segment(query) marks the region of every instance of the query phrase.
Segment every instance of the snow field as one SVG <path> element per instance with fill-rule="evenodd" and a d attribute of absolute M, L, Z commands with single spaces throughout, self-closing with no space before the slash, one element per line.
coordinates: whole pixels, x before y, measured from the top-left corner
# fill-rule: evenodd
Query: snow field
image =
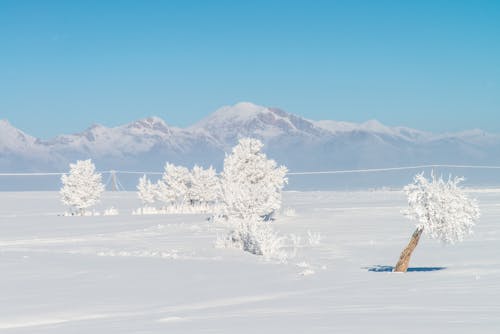
<path fill-rule="evenodd" d="M 270 261 L 237 249 L 215 248 L 217 235 L 224 232 L 226 227 L 208 222 L 204 214 L 132 215 L 132 210 L 141 206 L 136 193 L 106 193 L 96 210 L 101 212 L 113 206 L 120 214 L 115 216 L 71 217 L 57 216 L 65 211 L 56 192 L 0 193 L 0 332 L 7 333 L 265 333 L 433 333 L 497 333 L 500 326 L 500 257 L 496 254 L 500 248 L 499 222 L 500 208 L 500 190 L 470 192 L 470 197 L 478 198 L 482 215 L 473 235 L 455 246 L 444 246 L 424 236 L 414 254 L 409 267 L 425 270 L 445 267 L 441 270 L 405 273 L 373 272 L 368 269 L 394 265 L 414 229 L 414 224 L 400 213 L 406 206 L 406 195 L 396 191 L 356 192 L 284 192 L 283 211 L 271 224 L 276 232 L 295 240 L 287 251 L 293 256 L 285 262 Z"/>

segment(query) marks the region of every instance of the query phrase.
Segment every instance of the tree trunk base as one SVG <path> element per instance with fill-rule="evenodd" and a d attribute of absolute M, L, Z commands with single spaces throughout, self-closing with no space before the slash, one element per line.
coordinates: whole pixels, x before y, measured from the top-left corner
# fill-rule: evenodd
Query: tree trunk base
<path fill-rule="evenodd" d="M 400 256 L 399 260 L 396 265 L 393 271 L 396 272 L 406 272 L 408 268 L 411 256 L 418 243 L 423 231 L 423 228 L 417 228 L 414 232 L 407 246 L 403 251 Z"/>

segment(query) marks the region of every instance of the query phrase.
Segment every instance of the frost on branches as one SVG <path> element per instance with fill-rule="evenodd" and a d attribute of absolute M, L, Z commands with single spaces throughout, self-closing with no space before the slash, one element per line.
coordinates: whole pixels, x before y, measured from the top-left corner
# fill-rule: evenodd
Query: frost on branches
<path fill-rule="evenodd" d="M 151 183 L 145 174 L 139 180 L 137 187 L 137 194 L 141 201 L 143 205 L 143 209 L 152 207 L 156 201 L 157 195 L 157 185 Z"/>
<path fill-rule="evenodd" d="M 255 221 L 243 220 L 232 221 L 231 229 L 227 233 L 222 236 L 219 236 L 216 246 L 220 248 L 237 248 L 256 255 L 260 255 L 267 259 L 271 259 L 278 260 L 283 262 L 287 260 L 288 255 L 285 250 L 286 244 L 286 237 L 279 236 L 272 228 L 270 224 Z"/>
<path fill-rule="evenodd" d="M 222 206 L 218 217 L 227 220 L 230 225 L 230 231 L 218 242 L 219 246 L 238 248 L 266 258 L 277 258 L 283 260 L 285 256 L 283 249 L 285 238 L 279 236 L 266 221 L 271 219 L 273 215 L 281 206 L 282 190 L 287 181 L 286 176 L 287 170 L 285 166 L 277 167 L 276 162 L 267 158 L 265 154 L 261 152 L 263 145 L 260 141 L 255 139 L 246 138 L 241 139 L 224 161 L 224 169 L 221 176 L 221 184 Z"/>
<path fill-rule="evenodd" d="M 81 215 L 85 215 L 85 210 L 99 202 L 101 195 L 104 190 L 104 186 L 101 182 L 101 175 L 95 171 L 95 166 L 90 160 L 78 161 L 74 164 L 70 164 L 70 169 L 69 174 L 66 174 L 61 177 L 62 187 L 60 191 L 61 201 L 66 205 L 70 207 L 72 214 Z"/>
<path fill-rule="evenodd" d="M 187 199 L 188 190 L 190 186 L 191 180 L 190 174 L 188 169 L 182 166 L 177 166 L 170 163 L 165 163 L 164 172 L 162 178 L 157 182 L 158 200 L 164 204 L 164 208 L 174 205 L 175 206 L 180 207 L 184 205 Z"/>
<path fill-rule="evenodd" d="M 138 197 L 143 201 L 143 207 L 134 213 L 141 214 L 182 213 L 195 213 L 212 212 L 220 195 L 220 182 L 215 170 L 211 167 L 207 169 L 197 166 L 191 171 L 184 167 L 175 165 L 170 163 L 166 163 L 162 178 L 154 185 L 144 176 L 140 179 L 137 187 L 138 191 Z M 155 202 L 160 202 L 163 206 L 158 209 L 154 207 Z"/>
<path fill-rule="evenodd" d="M 440 240 L 441 242 L 453 244 L 453 243 L 463 241 L 464 237 L 472 233 L 472 229 L 478 219 L 480 214 L 477 202 L 468 198 L 459 185 L 463 178 L 451 178 L 446 182 L 441 177 L 437 179 L 433 173 L 430 180 L 426 179 L 423 174 L 415 175 L 414 182 L 406 186 L 404 189 L 408 197 L 408 209 L 404 211 L 405 215 L 416 222 L 417 228 L 413 234 L 409 244 L 403 251 L 397 264 L 394 271 L 406 271 L 408 267 L 411 255 L 417 245 L 422 232 L 434 239 Z"/>
<path fill-rule="evenodd" d="M 233 148 L 232 153 L 225 158 L 221 181 L 223 208 L 223 215 L 229 219 L 234 218 L 248 220 L 269 220 L 275 212 L 281 207 L 282 195 L 282 190 L 287 181 L 285 176 L 287 172 L 287 168 L 283 166 L 277 168 L 276 161 L 267 158 L 265 154 L 261 152 L 263 145 L 259 140 L 249 138 L 239 139 L 239 143 Z"/>
<path fill-rule="evenodd" d="M 213 205 L 217 202 L 220 192 L 220 183 L 214 168 L 210 166 L 208 170 L 196 165 L 192 168 L 190 187 L 188 191 L 188 195 L 191 205 L 203 206 L 207 207 L 208 206 Z"/>
<path fill-rule="evenodd" d="M 408 202 L 409 208 L 405 211 L 405 215 L 417 222 L 417 228 L 423 229 L 425 234 L 429 235 L 431 238 L 439 240 L 445 243 L 452 243 L 463 241 L 465 236 L 472 234 L 472 229 L 476 222 L 479 216 L 479 209 L 476 201 L 468 198 L 459 185 L 464 179 L 456 177 L 445 182 L 442 178 L 437 179 L 433 174 L 431 181 L 427 180 L 421 173 L 415 177 L 415 182 L 405 187 L 405 191 L 408 197 Z"/>

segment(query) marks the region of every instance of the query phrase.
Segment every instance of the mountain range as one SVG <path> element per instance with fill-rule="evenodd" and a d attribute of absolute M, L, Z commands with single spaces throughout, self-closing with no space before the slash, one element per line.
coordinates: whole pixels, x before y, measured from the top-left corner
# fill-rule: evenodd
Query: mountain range
<path fill-rule="evenodd" d="M 0 172 L 22 172 L 67 171 L 68 163 L 81 159 L 92 158 L 99 169 L 135 170 L 142 171 L 161 171 L 163 164 L 167 161 L 188 166 L 199 164 L 205 166 L 212 165 L 220 171 L 225 156 L 240 137 L 254 137 L 263 141 L 267 155 L 287 166 L 290 171 L 319 171 L 344 169 L 377 168 L 425 164 L 498 164 L 500 160 L 500 135 L 473 130 L 458 133 L 436 134 L 403 127 L 388 127 L 374 120 L 359 124 L 329 120 L 312 121 L 276 108 L 265 107 L 246 102 L 242 102 L 231 106 L 224 106 L 192 126 L 185 128 L 172 127 L 159 117 L 151 117 L 120 126 L 110 128 L 96 124 L 80 133 L 58 136 L 48 140 L 38 139 L 14 127 L 7 120 L 0 120 Z"/>

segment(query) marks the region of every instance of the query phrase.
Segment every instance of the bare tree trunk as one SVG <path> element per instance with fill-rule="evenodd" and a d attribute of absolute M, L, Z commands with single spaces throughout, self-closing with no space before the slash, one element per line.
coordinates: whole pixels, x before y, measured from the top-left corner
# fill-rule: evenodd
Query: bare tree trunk
<path fill-rule="evenodd" d="M 419 227 L 414 232 L 407 246 L 403 251 L 400 256 L 399 260 L 396 265 L 394 269 L 394 272 L 406 272 L 408 268 L 410 260 L 412 253 L 418 244 L 420 238 L 423 231 L 423 228 Z"/>

